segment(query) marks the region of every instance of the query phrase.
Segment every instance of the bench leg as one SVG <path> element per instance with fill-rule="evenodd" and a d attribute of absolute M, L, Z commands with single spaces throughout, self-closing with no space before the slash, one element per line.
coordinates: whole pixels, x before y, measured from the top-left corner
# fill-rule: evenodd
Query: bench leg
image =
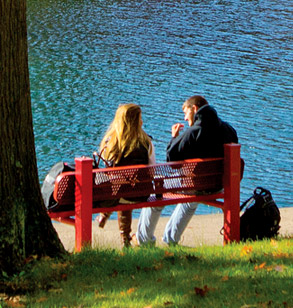
<path fill-rule="evenodd" d="M 75 251 L 80 252 L 82 248 L 88 245 L 91 245 L 92 237 L 92 189 L 93 191 L 92 182 L 92 159 L 88 158 L 75 158 L 76 170 L 75 193 Z"/>
<path fill-rule="evenodd" d="M 224 181 L 224 239 L 224 244 L 234 241 L 239 242 L 240 240 L 240 175 L 240 144 L 229 144 L 224 146 L 225 150 L 224 159 L 224 172 L 225 176 Z"/>

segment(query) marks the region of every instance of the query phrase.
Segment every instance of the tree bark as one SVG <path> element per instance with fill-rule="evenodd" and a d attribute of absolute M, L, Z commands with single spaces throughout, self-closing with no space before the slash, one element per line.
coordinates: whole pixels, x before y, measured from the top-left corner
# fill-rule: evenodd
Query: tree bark
<path fill-rule="evenodd" d="M 42 199 L 38 177 L 34 140 L 29 81 L 26 12 L 26 0 L 0 0 L 0 112 L 0 246 L 0 278 L 2 271 L 9 275 L 19 271 L 22 267 L 26 258 L 31 255 L 42 256 L 60 256 L 66 252 L 48 216 Z"/>

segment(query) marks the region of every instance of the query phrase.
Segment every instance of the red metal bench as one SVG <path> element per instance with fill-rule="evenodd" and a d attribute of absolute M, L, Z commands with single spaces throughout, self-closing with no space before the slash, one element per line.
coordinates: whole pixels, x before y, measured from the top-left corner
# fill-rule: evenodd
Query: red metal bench
<path fill-rule="evenodd" d="M 91 245 L 92 231 L 92 214 L 103 212 L 108 212 L 149 207 L 165 206 L 179 203 L 194 202 L 201 202 L 222 209 L 224 216 L 224 244 L 233 241 L 239 242 L 240 238 L 240 190 L 241 170 L 240 145 L 236 144 L 224 145 L 225 151 L 224 158 L 193 159 L 177 162 L 172 162 L 153 165 L 137 165 L 99 169 L 92 169 L 92 158 L 75 158 L 76 168 L 75 172 L 64 172 L 58 176 L 55 183 L 54 198 L 60 205 L 75 204 L 75 211 L 48 212 L 51 219 L 75 226 L 75 250 L 80 251 L 85 245 Z M 141 197 L 146 199 L 133 204 L 119 204 L 115 207 L 107 208 L 93 207 L 93 205 L 105 200 L 119 200 L 120 198 Z M 197 195 L 187 194 L 193 191 L 205 191 L 203 190 L 214 191 L 214 193 Z"/>

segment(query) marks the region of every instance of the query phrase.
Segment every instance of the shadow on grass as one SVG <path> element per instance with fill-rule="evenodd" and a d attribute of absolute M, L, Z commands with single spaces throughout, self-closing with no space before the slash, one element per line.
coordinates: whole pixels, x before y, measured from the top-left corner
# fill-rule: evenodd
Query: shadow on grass
<path fill-rule="evenodd" d="M 281 239 L 282 246 L 277 242 L 269 242 L 249 243 L 219 247 L 204 247 L 198 248 L 174 247 L 166 249 L 158 248 L 141 248 L 122 251 L 116 250 L 86 250 L 79 254 L 73 254 L 64 261 L 60 262 L 53 259 L 46 259 L 30 264 L 25 271 L 12 279 L 6 281 L 10 295 L 21 294 L 26 294 L 26 304 L 30 303 L 31 307 L 38 307 L 42 298 L 42 307 L 167 307 L 245 307 L 293 307 L 292 283 L 293 271 L 292 261 L 293 253 L 290 247 L 292 240 Z"/>

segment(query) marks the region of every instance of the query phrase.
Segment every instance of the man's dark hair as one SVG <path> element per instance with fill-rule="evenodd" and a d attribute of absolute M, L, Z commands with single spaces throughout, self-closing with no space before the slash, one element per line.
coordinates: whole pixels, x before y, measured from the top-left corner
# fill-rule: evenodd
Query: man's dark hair
<path fill-rule="evenodd" d="M 198 95 L 194 95 L 185 101 L 182 107 L 184 109 L 185 107 L 190 108 L 195 105 L 196 106 L 199 108 L 203 106 L 208 104 L 207 100 L 202 96 Z"/>

